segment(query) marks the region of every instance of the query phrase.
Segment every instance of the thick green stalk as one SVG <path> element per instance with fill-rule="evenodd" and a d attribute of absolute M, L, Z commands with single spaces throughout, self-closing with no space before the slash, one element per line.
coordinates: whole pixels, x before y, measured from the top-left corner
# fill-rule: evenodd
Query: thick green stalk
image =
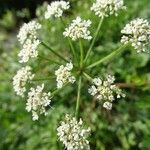
<path fill-rule="evenodd" d="M 70 62 L 64 58 L 64 57 L 59 54 L 46 44 L 43 42 L 40 43 L 49 50 L 58 57 L 66 62 Z"/>
<path fill-rule="evenodd" d="M 80 75 L 79 79 L 78 84 L 77 96 L 76 105 L 76 110 L 75 114 L 76 118 L 78 118 L 79 112 L 80 101 L 81 93 L 81 85 L 82 77 Z"/>
<path fill-rule="evenodd" d="M 80 46 L 80 68 L 84 67 L 83 66 L 83 60 L 84 54 L 83 47 L 81 39 L 79 40 Z"/>
<path fill-rule="evenodd" d="M 85 59 L 84 60 L 84 64 L 86 62 L 91 52 L 96 40 L 100 30 L 101 26 L 103 22 L 104 18 L 102 17 L 100 21 L 96 31 L 94 37 L 90 46 L 86 55 Z"/>
<path fill-rule="evenodd" d="M 90 69 L 104 62 L 110 61 L 112 59 L 116 56 L 120 54 L 122 52 L 124 52 L 122 51 L 126 48 L 124 47 L 127 47 L 127 45 L 124 45 L 122 46 L 115 51 L 103 58 L 92 64 L 85 68 Z"/>

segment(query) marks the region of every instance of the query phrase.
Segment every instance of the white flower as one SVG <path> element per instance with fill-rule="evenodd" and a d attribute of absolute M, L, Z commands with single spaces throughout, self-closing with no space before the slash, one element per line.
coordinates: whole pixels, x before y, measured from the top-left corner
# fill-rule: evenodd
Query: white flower
<path fill-rule="evenodd" d="M 26 88 L 25 86 L 27 82 L 27 81 L 31 81 L 33 79 L 34 75 L 34 74 L 31 73 L 31 67 L 29 66 L 25 66 L 27 67 L 22 67 L 21 69 L 17 71 L 17 73 L 13 78 L 13 83 L 14 91 L 15 91 L 17 95 L 24 97 L 24 92 L 26 92 Z"/>
<path fill-rule="evenodd" d="M 32 39 L 37 39 L 37 30 L 41 28 L 41 25 L 37 22 L 33 20 L 33 21 L 28 22 L 30 23 L 24 23 L 22 27 L 21 27 L 19 32 L 17 36 L 18 39 L 21 44 L 25 44 L 23 43 L 27 40 L 25 39 L 29 39 L 34 40 Z"/>
<path fill-rule="evenodd" d="M 127 24 L 121 32 L 123 35 L 121 41 L 121 42 L 125 44 L 131 43 L 133 47 L 138 51 L 136 52 L 144 52 L 148 49 L 145 47 L 147 47 L 150 41 L 150 25 L 148 21 L 140 18 L 138 18 L 131 21 L 131 22 Z"/>
<path fill-rule="evenodd" d="M 76 81 L 75 77 L 71 75 L 71 70 L 73 69 L 73 65 L 70 61 L 70 63 L 67 63 L 66 66 L 61 65 L 58 70 L 55 71 L 55 74 L 57 78 L 56 77 L 57 84 L 57 88 L 62 88 L 63 84 L 65 84 L 67 82 L 74 83 Z"/>
<path fill-rule="evenodd" d="M 89 135 L 91 130 L 89 129 L 91 128 L 85 129 L 83 127 L 83 122 L 80 118 L 79 123 L 74 116 L 73 119 L 71 116 L 67 114 L 65 117 L 65 120 L 61 122 L 60 126 L 57 129 L 58 134 L 57 132 L 57 134 L 59 138 L 60 141 L 64 144 L 66 149 L 69 150 L 77 150 L 86 149 L 86 150 L 90 149 L 89 145 L 89 141 L 87 139 Z"/>
<path fill-rule="evenodd" d="M 103 107 L 107 109 L 107 110 L 111 110 L 112 108 L 112 103 L 107 101 L 105 103 L 104 101 Z"/>
<path fill-rule="evenodd" d="M 40 43 L 40 42 L 37 37 L 37 30 L 41 28 L 41 25 L 35 21 L 33 20 L 28 23 L 24 23 L 22 27 L 21 27 L 18 35 L 17 36 L 19 41 L 22 45 L 22 49 L 19 53 L 18 55 L 20 58 L 19 62 L 22 63 L 24 63 L 28 61 L 30 57 L 31 58 L 39 56 L 38 55 L 38 53 L 37 48 Z"/>
<path fill-rule="evenodd" d="M 91 86 L 88 91 L 92 96 L 96 96 L 97 99 L 101 101 L 104 101 L 103 107 L 104 107 L 109 110 L 112 108 L 112 101 L 116 100 L 115 99 L 115 94 L 116 96 L 116 98 L 125 97 L 125 95 L 122 91 L 122 90 L 117 87 L 114 83 L 115 79 L 115 77 L 110 75 L 107 75 L 106 80 L 103 81 L 99 78 L 97 78 L 93 79 L 93 84 L 95 84 Z"/>
<path fill-rule="evenodd" d="M 38 53 L 37 48 L 40 43 L 40 41 L 36 39 L 35 38 L 32 42 L 30 39 L 27 39 L 23 46 L 22 50 L 20 51 L 18 55 L 20 58 L 19 62 L 22 63 L 28 62 L 30 58 L 34 58 L 38 56 Z"/>
<path fill-rule="evenodd" d="M 80 38 L 86 39 L 89 40 L 93 37 L 90 36 L 90 31 L 88 29 L 89 26 L 90 28 L 91 22 L 90 20 L 85 21 L 87 20 L 83 20 L 79 17 L 76 18 L 76 19 L 72 21 L 71 25 L 67 28 L 65 30 L 63 33 L 63 34 L 65 37 L 69 37 L 73 40 L 75 41 L 76 40 Z"/>
<path fill-rule="evenodd" d="M 114 14 L 117 16 L 118 15 L 118 11 L 122 9 L 123 9 L 127 8 L 124 6 L 124 1 L 122 0 L 96 0 L 95 4 L 94 2 L 91 8 L 91 10 L 95 12 L 95 16 L 96 15 L 100 17 L 107 17 Z"/>
<path fill-rule="evenodd" d="M 51 97 L 50 99 L 51 93 L 49 92 L 50 93 L 43 92 L 44 86 L 44 84 L 40 85 L 42 86 L 38 86 L 35 88 L 30 88 L 30 90 L 28 94 L 28 97 L 26 105 L 26 109 L 28 112 L 32 112 L 33 121 L 34 120 L 38 120 L 40 114 L 48 115 L 47 114 L 46 106 L 47 107 L 49 106 L 51 102 Z"/>
<path fill-rule="evenodd" d="M 55 1 L 51 3 L 51 4 L 47 6 L 47 11 L 45 13 L 45 19 L 48 19 L 53 16 L 56 17 L 61 17 L 63 13 L 63 11 L 69 9 L 70 7 L 70 6 L 69 2 L 66 2 L 62 0 L 60 1 Z"/>

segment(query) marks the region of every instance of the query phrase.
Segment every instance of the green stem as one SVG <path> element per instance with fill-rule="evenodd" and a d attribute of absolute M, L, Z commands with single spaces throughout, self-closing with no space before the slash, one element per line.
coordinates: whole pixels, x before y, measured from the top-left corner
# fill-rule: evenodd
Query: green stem
<path fill-rule="evenodd" d="M 43 42 L 40 43 L 49 50 L 58 57 L 65 61 L 66 62 L 70 62 L 67 60 L 59 54 L 46 44 Z"/>
<path fill-rule="evenodd" d="M 74 57 L 77 62 L 78 62 L 77 59 L 78 61 L 77 57 L 74 47 L 70 39 L 70 38 L 67 37 L 70 47 L 71 50 Z"/>
<path fill-rule="evenodd" d="M 80 101 L 81 91 L 81 85 L 82 77 L 80 75 L 79 79 L 78 84 L 77 96 L 76 105 L 76 110 L 75 114 L 76 118 L 78 118 L 79 112 Z"/>
<path fill-rule="evenodd" d="M 76 55 L 74 47 L 71 40 L 69 40 L 71 39 L 67 37 L 68 42 L 73 55 L 75 58 L 77 62 L 77 55 Z M 61 16 L 60 19 L 62 23 L 64 28 L 65 28 L 66 25 L 65 24 Z"/>
<path fill-rule="evenodd" d="M 92 64 L 85 68 L 90 69 L 104 62 L 110 61 L 113 57 L 114 59 L 114 56 L 116 56 L 120 54 L 122 51 L 123 53 L 123 50 L 129 45 L 124 45 L 122 46 L 115 51 L 111 53 L 105 57 Z"/>
<path fill-rule="evenodd" d="M 92 80 L 92 76 L 91 78 L 87 73 L 83 72 L 83 74 L 86 78 L 88 81 L 92 82 L 93 78 Z"/>
<path fill-rule="evenodd" d="M 64 87 L 69 84 L 68 82 L 64 84 L 63 87 L 55 90 L 51 93 L 51 96 L 53 96 L 62 90 L 63 88 Z"/>
<path fill-rule="evenodd" d="M 40 55 L 38 55 L 38 57 L 44 60 L 46 60 L 50 62 L 52 62 L 56 64 L 61 65 L 61 63 L 47 58 Z"/>
<path fill-rule="evenodd" d="M 83 57 L 84 54 L 82 42 L 81 38 L 79 41 L 80 45 L 80 68 L 84 67 L 83 66 L 83 59 L 84 55 Z"/>
<path fill-rule="evenodd" d="M 100 21 L 96 31 L 93 39 L 89 49 L 88 50 L 88 51 L 84 60 L 84 62 L 86 62 L 91 52 L 96 40 L 100 30 L 101 26 L 103 22 L 104 18 L 102 17 Z"/>

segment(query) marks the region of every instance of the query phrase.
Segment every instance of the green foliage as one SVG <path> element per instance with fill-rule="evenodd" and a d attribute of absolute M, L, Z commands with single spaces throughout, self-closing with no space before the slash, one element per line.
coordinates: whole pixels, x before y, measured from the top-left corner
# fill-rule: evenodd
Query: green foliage
<path fill-rule="evenodd" d="M 89 71 L 93 75 L 100 75 L 106 73 L 112 73 L 116 75 L 118 83 L 123 83 L 121 86 L 125 89 L 127 96 L 126 98 L 115 102 L 113 110 L 109 112 L 100 107 L 97 101 L 94 99 L 86 92 L 88 88 L 88 83 L 81 87 L 82 91 L 82 102 L 80 115 L 86 124 L 91 127 L 92 131 L 90 140 L 91 150 L 119 150 L 126 149 L 124 150 L 135 149 L 148 150 L 150 141 L 150 121 L 149 117 L 150 105 L 149 101 L 150 97 L 150 73 L 149 69 L 150 61 L 150 54 L 137 54 L 134 49 L 130 48 L 120 56 L 109 62 Z M 0 80 L 1 84 L 0 89 L 0 149 L 3 150 L 35 150 L 59 150 L 63 149 L 62 145 L 58 142 L 58 138 L 56 134 L 56 129 L 60 120 L 65 113 L 73 112 L 76 98 L 75 96 L 76 91 L 70 86 L 57 95 L 54 99 L 49 115 L 46 117 L 41 117 L 39 121 L 33 122 L 30 116 L 25 109 L 25 101 L 15 96 L 12 87 L 12 82 L 11 80 L 16 71 L 19 67 L 17 61 L 17 54 L 20 47 L 16 44 L 16 29 L 14 29 L 14 21 L 11 12 L 8 12 L 0 22 L 3 27 L 0 31 Z M 142 17 L 146 18 L 150 17 L 149 4 L 150 6 L 149 0 L 126 0 L 127 10 L 128 11 L 120 13 L 118 17 L 110 17 L 105 20 L 102 26 L 99 39 L 97 40 L 96 45 L 91 54 L 92 59 L 89 63 L 93 62 L 110 53 L 119 46 L 120 36 L 121 36 L 120 31 L 129 20 L 138 17 Z M 66 56 L 70 55 L 68 47 L 62 34 L 63 25 L 61 24 L 59 19 L 50 21 L 42 21 L 44 6 L 39 6 L 37 9 L 38 20 L 44 25 L 45 29 L 41 34 L 40 32 L 41 38 L 56 49 L 60 50 Z M 93 1 L 91 0 L 83 3 L 83 0 L 72 0 L 72 5 L 73 13 L 68 12 L 65 17 L 65 23 L 69 24 L 74 15 L 79 15 L 86 19 L 94 20 L 92 31 L 95 30 L 99 21 L 97 17 L 92 13 L 90 13 L 89 7 Z M 39 76 L 41 76 L 40 72 L 43 72 L 45 76 L 50 74 L 50 70 L 53 70 L 56 66 L 49 62 L 38 59 L 36 64 L 35 62 L 33 66 Z M 39 49 L 41 55 L 49 59 L 52 58 L 58 59 L 41 46 Z M 8 27 L 15 30 L 12 32 L 7 32 Z M 54 82 L 46 85 L 50 89 Z M 85 42 L 83 46 L 87 46 Z"/>

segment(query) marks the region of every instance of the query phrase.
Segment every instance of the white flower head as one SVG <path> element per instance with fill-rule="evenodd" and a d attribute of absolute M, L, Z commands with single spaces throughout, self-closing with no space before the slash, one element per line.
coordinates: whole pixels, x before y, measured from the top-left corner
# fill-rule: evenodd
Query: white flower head
<path fill-rule="evenodd" d="M 112 108 L 112 101 L 116 100 L 115 99 L 115 94 L 116 96 L 116 98 L 125 97 L 125 95 L 120 88 L 119 88 L 114 84 L 115 78 L 114 76 L 108 75 L 106 76 L 106 80 L 102 80 L 99 78 L 97 78 L 93 79 L 93 84 L 95 84 L 91 86 L 88 91 L 92 96 L 96 96 L 97 99 L 101 101 L 104 101 L 103 107 L 109 110 Z"/>
<path fill-rule="evenodd" d="M 38 31 L 41 27 L 41 25 L 37 22 L 34 20 L 32 21 L 31 21 L 28 23 L 24 23 L 22 27 L 21 27 L 19 32 L 17 36 L 18 39 L 21 44 L 25 44 L 23 43 L 27 40 L 25 39 L 32 39 L 30 40 L 37 39 L 37 29 Z"/>
<path fill-rule="evenodd" d="M 15 91 L 17 95 L 24 97 L 24 92 L 26 92 L 26 86 L 25 88 L 27 81 L 31 81 L 33 79 L 34 75 L 35 74 L 32 74 L 31 70 L 32 70 L 30 66 L 25 66 L 27 67 L 22 67 L 21 69 L 17 71 L 17 73 L 13 78 L 13 83 L 14 91 Z"/>
<path fill-rule="evenodd" d="M 91 128 L 84 129 L 83 126 L 83 122 L 81 118 L 78 123 L 78 121 L 77 121 L 75 117 L 71 117 L 71 116 L 67 114 L 65 117 L 65 120 L 61 122 L 60 126 L 57 129 L 57 134 L 59 138 L 60 141 L 64 144 L 66 149 L 69 150 L 77 150 L 86 149 L 86 150 L 90 149 L 89 145 L 89 141 L 87 139 L 89 135 L 91 130 L 89 129 Z"/>
<path fill-rule="evenodd" d="M 35 88 L 30 88 L 30 90 L 28 94 L 28 97 L 26 105 L 26 109 L 28 112 L 32 112 L 32 119 L 34 120 L 38 120 L 40 114 L 48 115 L 47 114 L 46 106 L 47 108 L 50 105 L 51 101 L 51 94 L 52 93 L 48 92 L 49 93 L 43 92 L 44 88 L 44 84 L 40 85 L 42 86 L 38 86 Z"/>
<path fill-rule="evenodd" d="M 73 64 L 70 62 L 71 63 L 67 63 L 66 65 L 67 66 L 61 65 L 58 70 L 55 71 L 56 78 L 57 84 L 57 88 L 62 88 L 63 84 L 65 84 L 67 82 L 74 83 L 76 81 L 75 77 L 71 75 L 71 72 L 73 68 Z"/>
<path fill-rule="evenodd" d="M 75 41 L 76 40 L 82 38 L 87 40 L 91 40 L 92 36 L 90 35 L 90 31 L 88 29 L 89 26 L 90 28 L 91 22 L 90 20 L 85 21 L 87 20 L 83 20 L 79 17 L 76 18 L 76 19 L 72 21 L 71 25 L 67 28 L 65 30 L 63 33 L 63 34 L 65 37 L 69 37 L 73 40 Z"/>
<path fill-rule="evenodd" d="M 107 17 L 114 14 L 117 16 L 118 15 L 118 11 L 122 9 L 123 9 L 127 8 L 124 6 L 124 1 L 122 0 L 96 0 L 95 4 L 94 2 L 91 8 L 91 10 L 95 12 L 95 16 L 96 15 L 100 17 Z"/>
<path fill-rule="evenodd" d="M 69 2 L 67 2 L 62 0 L 60 1 L 55 1 L 51 3 L 51 4 L 47 6 L 47 11 L 45 13 L 45 19 L 48 19 L 52 17 L 53 16 L 57 18 L 61 17 L 63 15 L 63 11 L 69 9 L 70 7 L 70 6 Z"/>
<path fill-rule="evenodd" d="M 32 41 L 29 39 L 27 39 L 23 46 L 22 50 L 20 51 L 18 55 L 20 58 L 19 62 L 22 63 L 28 62 L 30 58 L 36 58 L 38 56 L 38 52 L 37 48 L 40 43 L 41 42 L 37 39 L 32 40 Z"/>
<path fill-rule="evenodd" d="M 111 110 L 112 108 L 112 103 L 108 101 L 106 101 L 105 103 L 104 101 L 103 107 L 107 109 L 107 110 Z"/>
<path fill-rule="evenodd" d="M 150 25 L 148 21 L 140 18 L 138 18 L 131 21 L 131 22 L 127 24 L 121 32 L 123 35 L 121 41 L 122 43 L 126 44 L 131 43 L 133 47 L 138 51 L 136 52 L 146 52 L 147 48 L 146 48 L 148 45 L 150 41 Z"/>

